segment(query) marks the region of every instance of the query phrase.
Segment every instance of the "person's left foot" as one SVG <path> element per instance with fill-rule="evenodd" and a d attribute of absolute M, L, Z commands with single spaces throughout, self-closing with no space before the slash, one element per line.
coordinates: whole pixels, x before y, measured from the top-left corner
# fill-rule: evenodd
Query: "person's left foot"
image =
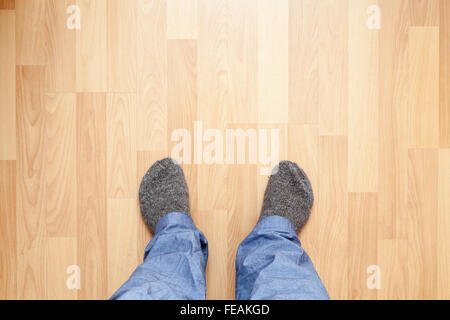
<path fill-rule="evenodd" d="M 168 213 L 175 212 L 183 213 L 190 216 L 189 197 L 187 184 L 181 167 L 171 158 L 165 158 L 154 163 L 143 177 L 139 191 L 139 196 L 141 212 L 151 232 L 155 232 L 156 225 L 161 218 Z"/>
<path fill-rule="evenodd" d="M 274 172 L 270 177 L 265 192 L 263 206 L 261 211 L 260 220 L 268 216 L 276 215 L 284 217 L 291 221 L 298 234 L 309 218 L 314 199 L 311 184 L 306 174 L 296 163 L 289 161 L 281 161 Z"/>

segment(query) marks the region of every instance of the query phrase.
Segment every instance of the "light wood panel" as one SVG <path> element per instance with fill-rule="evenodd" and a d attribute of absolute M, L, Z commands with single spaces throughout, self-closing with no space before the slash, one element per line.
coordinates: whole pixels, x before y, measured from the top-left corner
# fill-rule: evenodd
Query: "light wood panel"
<path fill-rule="evenodd" d="M 439 84 L 439 93 L 440 99 L 439 106 L 439 119 L 440 141 L 440 148 L 450 148 L 450 40 L 448 36 L 450 33 L 450 3 L 444 0 L 440 0 L 440 8 L 439 47 L 439 73 L 440 77 Z"/>
<path fill-rule="evenodd" d="M 315 200 L 316 212 L 315 218 L 320 221 L 320 226 L 315 230 L 317 233 L 316 239 L 320 253 L 312 257 L 317 264 L 318 271 L 332 299 L 344 299 L 348 298 L 348 289 L 349 283 L 348 274 L 341 271 L 348 270 L 349 261 L 348 250 L 348 220 L 347 177 L 347 138 L 343 137 L 319 137 L 318 143 L 319 163 L 320 172 L 316 192 L 317 196 Z M 331 258 L 334 262 L 333 264 L 327 263 Z"/>
<path fill-rule="evenodd" d="M 136 1 L 122 0 L 111 0 L 107 2 L 107 48 L 108 56 L 107 60 L 108 66 L 108 92 L 136 92 L 136 24 Z"/>
<path fill-rule="evenodd" d="M 17 296 L 17 258 L 16 251 L 17 247 L 16 232 L 16 165 L 15 161 L 0 161 L 0 299 L 15 299 Z"/>
<path fill-rule="evenodd" d="M 348 172 L 348 191 L 353 192 L 376 192 L 378 188 L 378 108 L 379 83 L 378 78 L 379 48 L 378 31 L 367 29 L 366 22 L 367 17 L 361 14 L 371 5 L 377 4 L 370 0 L 349 0 L 348 27 L 348 132 L 348 167 L 352 168 Z"/>
<path fill-rule="evenodd" d="M 332 0 L 321 0 L 319 9 L 321 12 L 319 19 L 319 98 L 319 135 L 338 135 L 342 136 L 347 134 L 347 115 L 348 93 L 348 0 L 341 0 L 337 2 Z"/>
<path fill-rule="evenodd" d="M 48 92 L 74 92 L 76 87 L 76 53 L 75 49 L 76 43 L 76 32 L 67 27 L 67 18 L 66 9 L 74 2 L 69 0 L 46 0 L 45 5 L 45 17 L 46 43 L 45 47 L 46 61 L 46 83 L 45 90 Z"/>
<path fill-rule="evenodd" d="M 129 277 L 142 260 L 143 253 L 138 253 L 137 248 L 138 242 L 136 241 L 137 227 L 139 216 L 136 212 L 136 202 L 134 198 L 128 199 L 107 199 L 107 268 L 108 272 L 107 295 L 112 296 L 115 292 Z"/>
<path fill-rule="evenodd" d="M 133 198 L 136 194 L 135 186 L 136 174 L 136 98 L 135 94 L 107 94 L 107 109 L 106 113 L 107 129 L 106 135 L 107 139 L 107 195 L 111 198 Z"/>
<path fill-rule="evenodd" d="M 137 146 L 138 150 L 150 150 L 155 151 L 167 149 L 167 143 L 168 129 L 167 124 L 168 120 L 167 99 L 167 56 L 166 33 L 167 18 L 166 11 L 166 0 L 157 0 L 153 1 L 143 0 L 137 0 L 137 67 Z"/>
<path fill-rule="evenodd" d="M 2 71 L 0 75 L 0 137 L 2 137 L 0 145 L 0 160 L 16 160 L 16 110 L 15 106 L 16 102 L 15 71 L 15 11 L 0 10 L 0 44 L 2 49 L 0 52 L 0 68 Z"/>
<path fill-rule="evenodd" d="M 15 0 L 0 0 L 0 10 L 14 10 L 15 8 Z"/>
<path fill-rule="evenodd" d="M 168 82 L 168 111 L 169 121 L 168 126 L 170 151 L 180 141 L 173 141 L 172 134 L 175 130 L 181 129 L 187 129 L 190 133 L 190 141 L 186 142 L 192 146 L 194 137 L 194 122 L 197 116 L 197 51 L 196 42 L 192 40 L 169 40 L 167 57 L 168 61 L 168 70 L 167 74 Z M 196 168 L 192 164 L 194 161 L 194 151 L 191 147 L 191 155 L 188 154 L 186 149 L 180 155 L 186 159 L 184 168 L 186 169 L 185 173 L 189 187 L 196 183 Z M 181 163 L 182 159 L 176 159 Z M 170 155 L 176 158 L 175 155 Z"/>
<path fill-rule="evenodd" d="M 408 153 L 408 266 L 408 298 L 415 299 L 431 299 L 437 295 L 437 221 L 438 213 L 437 200 L 438 194 L 437 186 L 438 182 L 437 178 L 438 172 L 438 154 L 436 149 L 410 149 Z"/>
<path fill-rule="evenodd" d="M 257 13 L 257 2 L 250 0 L 229 0 L 227 3 L 227 24 L 228 28 L 227 35 L 227 50 L 228 80 L 227 84 L 228 88 L 227 92 L 230 98 L 226 102 L 228 106 L 226 115 L 229 123 L 254 123 L 258 121 L 258 87 L 257 83 L 258 71 L 258 62 Z"/>
<path fill-rule="evenodd" d="M 229 83 L 228 79 L 230 70 L 228 65 L 227 56 L 228 39 L 227 2 L 223 0 L 218 0 L 213 3 L 207 0 L 199 0 L 198 21 L 198 39 L 197 44 L 198 60 L 198 109 L 197 120 L 203 121 L 203 127 L 222 128 L 226 125 L 228 118 L 229 108 L 222 107 L 230 104 L 229 95 Z"/>
<path fill-rule="evenodd" d="M 367 272 L 369 266 L 375 266 L 378 264 L 377 253 L 377 225 L 376 218 L 377 198 L 376 193 L 348 193 L 348 253 L 349 259 L 348 270 L 348 299 L 377 299 L 377 290 L 368 288 L 367 283 L 367 279 L 369 276 Z M 359 229 L 359 233 L 354 231 Z"/>
<path fill-rule="evenodd" d="M 45 129 L 46 133 L 45 138 L 46 185 L 46 227 L 48 235 L 54 237 L 75 237 L 77 234 L 77 169 L 76 156 L 77 152 L 76 111 L 76 95 L 73 93 L 47 93 L 44 97 L 45 111 Z"/>
<path fill-rule="evenodd" d="M 46 262 L 47 260 L 46 269 L 47 281 L 46 285 L 47 289 L 47 299 L 58 300 L 73 300 L 78 298 L 78 291 L 75 289 L 70 289 L 67 285 L 67 279 L 69 275 L 67 271 L 70 266 L 77 266 L 77 241 L 76 237 L 51 237 L 46 240 Z"/>
<path fill-rule="evenodd" d="M 41 66 L 20 66 L 16 68 L 17 105 L 17 142 L 17 153 L 16 176 L 16 190 L 17 208 L 16 215 L 17 227 L 16 231 L 17 245 L 17 298 L 30 299 L 45 298 L 47 292 L 45 262 L 46 219 L 46 194 L 45 125 L 44 85 L 45 77 L 45 68 Z"/>
<path fill-rule="evenodd" d="M 107 250 L 106 243 L 107 239 L 106 176 L 106 95 L 99 93 L 83 93 L 77 95 L 77 189 L 77 215 L 78 225 L 83 227 L 77 229 L 78 263 L 81 269 L 81 288 L 78 294 L 81 299 L 94 299 L 105 298 L 107 294 Z"/>
<path fill-rule="evenodd" d="M 167 0 L 167 39 L 197 39 L 197 0 Z"/>
<path fill-rule="evenodd" d="M 16 29 L 15 33 L 16 45 L 16 63 L 22 65 L 43 65 L 46 61 L 46 51 L 45 12 L 45 4 L 46 0 L 17 0 L 15 4 L 16 18 Z"/>
<path fill-rule="evenodd" d="M 389 299 L 406 299 L 409 295 L 407 282 L 409 277 L 408 266 L 404 261 L 408 261 L 408 247 L 407 240 L 401 239 L 386 239 L 382 240 L 379 240 L 377 244 L 378 254 L 377 264 L 379 268 L 381 280 L 381 287 L 377 294 L 378 299 L 384 300 Z"/>
<path fill-rule="evenodd" d="M 409 59 L 409 90 L 410 90 L 408 107 L 409 147 L 439 147 L 439 29 L 436 27 L 410 27 L 408 35 L 409 39 L 408 43 Z"/>
<path fill-rule="evenodd" d="M 300 124 L 318 124 L 319 99 L 319 18 L 320 2 L 313 0 L 290 0 L 289 3 L 289 65 L 289 122 Z"/>
<path fill-rule="evenodd" d="M 289 7 L 288 0 L 282 0 L 275 2 L 268 0 L 260 0 L 258 3 L 258 64 L 258 121 L 261 123 L 286 123 L 288 119 L 288 14 Z"/>
<path fill-rule="evenodd" d="M 378 169 L 378 192 L 377 229 L 379 239 L 392 239 L 396 237 L 405 238 L 402 226 L 405 222 L 407 185 L 407 111 L 409 98 L 408 73 L 408 30 L 410 25 L 409 12 L 409 2 L 404 0 L 388 1 L 379 2 L 383 15 L 383 26 L 380 31 L 379 39 L 379 99 L 378 136 L 379 140 Z"/>
<path fill-rule="evenodd" d="M 137 197 L 141 178 L 155 161 L 170 155 L 180 140 L 172 141 L 172 135 L 178 128 L 189 134 L 190 163 L 182 163 L 190 191 L 192 218 L 209 241 L 210 254 L 206 272 L 208 299 L 233 299 L 235 286 L 235 258 L 238 245 L 250 233 L 259 216 L 267 180 L 259 169 L 267 166 L 257 159 L 257 163 L 206 163 L 202 154 L 194 160 L 194 150 L 202 144 L 204 152 L 214 138 L 226 137 L 226 129 L 257 130 L 279 129 L 279 159 L 295 160 L 311 179 L 315 200 L 310 219 L 299 236 L 332 298 L 348 299 L 419 299 L 450 298 L 449 196 L 450 131 L 449 76 L 450 6 L 448 0 L 214 0 L 0 0 L 0 223 L 0 298 L 108 299 L 142 261 L 145 248 L 152 237 L 141 216 Z M 80 7 L 81 29 L 67 29 L 67 7 L 74 4 Z M 381 29 L 367 29 L 368 5 L 378 5 L 381 10 Z M 81 289 L 69 291 L 67 266 L 80 266 Z M 370 289 L 366 283 L 371 276 L 369 266 L 379 267 L 380 289 Z M 210 141 L 201 136 L 210 128 Z M 194 130 L 201 123 L 201 133 Z"/>
<path fill-rule="evenodd" d="M 410 0 L 410 8 L 411 22 L 413 26 L 439 26 L 439 6 L 440 0 Z"/>
<path fill-rule="evenodd" d="M 108 66 L 107 27 L 108 8 L 106 0 L 77 0 L 77 4 L 83 14 L 82 19 L 82 27 L 76 31 L 76 92 L 106 92 L 108 85 Z"/>
<path fill-rule="evenodd" d="M 448 266 L 450 263 L 450 257 L 448 253 L 450 250 L 450 236 L 448 231 L 450 227 L 450 199 L 448 196 L 448 192 L 450 189 L 450 149 L 444 149 L 439 151 L 438 159 L 439 163 L 438 180 L 438 201 L 437 234 L 437 269 L 438 289 L 437 296 L 441 299 L 450 299 L 450 285 L 448 280 L 450 277 L 450 272 Z"/>

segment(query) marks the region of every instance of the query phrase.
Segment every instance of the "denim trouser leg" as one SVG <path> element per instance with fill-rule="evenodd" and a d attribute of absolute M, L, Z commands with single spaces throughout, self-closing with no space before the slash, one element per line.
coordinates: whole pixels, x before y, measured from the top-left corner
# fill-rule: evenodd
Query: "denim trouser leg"
<path fill-rule="evenodd" d="M 269 216 L 259 221 L 253 230 L 239 246 L 236 259 L 236 299 L 321 299 L 329 299 L 327 292 L 320 279 L 308 255 L 302 248 L 299 240 L 292 224 L 288 219 L 278 216 Z"/>
<path fill-rule="evenodd" d="M 155 235 L 146 248 L 143 263 L 136 269 L 127 282 L 120 287 L 110 299 L 205 299 L 206 293 L 205 271 L 208 253 L 208 245 L 205 237 L 196 227 L 190 217 L 182 213 L 173 212 L 166 215 L 156 225 Z"/>

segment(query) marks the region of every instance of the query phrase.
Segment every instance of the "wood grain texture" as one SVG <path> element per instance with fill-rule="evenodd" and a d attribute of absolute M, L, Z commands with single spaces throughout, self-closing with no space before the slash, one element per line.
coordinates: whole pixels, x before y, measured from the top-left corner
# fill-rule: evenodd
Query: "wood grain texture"
<path fill-rule="evenodd" d="M 314 259 L 318 265 L 318 271 L 322 278 L 330 296 L 333 299 L 344 299 L 348 298 L 348 291 L 349 282 L 347 273 L 342 273 L 342 270 L 347 270 L 349 261 L 348 252 L 348 210 L 347 187 L 347 139 L 344 137 L 319 137 L 318 144 L 319 162 L 320 174 L 318 180 L 318 187 L 316 192 L 319 196 L 316 200 L 315 204 L 316 208 L 316 219 L 320 219 L 321 224 L 320 228 L 316 229 L 318 245 L 322 253 Z M 332 258 L 334 262 L 333 265 L 324 262 Z"/>
<path fill-rule="evenodd" d="M 167 52 L 168 70 L 167 74 L 168 84 L 168 97 L 167 104 L 169 121 L 168 124 L 168 151 L 170 156 L 178 160 L 182 165 L 189 189 L 192 190 L 193 196 L 190 197 L 190 206 L 194 216 L 197 209 L 197 166 L 193 165 L 194 161 L 193 138 L 194 140 L 194 122 L 197 118 L 198 98 L 197 79 L 197 45 L 195 40 L 169 40 L 167 44 Z M 180 153 L 174 153 L 176 144 L 177 146 L 184 141 L 186 142 L 184 150 Z M 184 129 L 188 131 L 188 140 L 186 141 L 181 137 L 176 136 L 179 129 L 185 133 Z"/>
<path fill-rule="evenodd" d="M 440 2 L 439 0 L 410 0 L 410 6 L 411 24 L 414 26 L 438 26 L 440 22 L 439 18 Z"/>
<path fill-rule="evenodd" d="M 46 0 L 17 0 L 15 4 L 16 20 L 16 28 L 15 32 L 16 46 L 16 63 L 20 65 L 44 65 L 46 61 L 45 44 L 45 6 Z"/>
<path fill-rule="evenodd" d="M 367 271 L 370 266 L 377 265 L 377 232 L 376 227 L 377 200 L 376 193 L 348 193 L 348 251 L 349 256 L 348 275 L 349 287 L 348 299 L 377 299 L 377 290 L 369 289 L 367 285 L 367 281 L 368 275 Z"/>
<path fill-rule="evenodd" d="M 136 30 L 136 1 L 122 0 L 110 0 L 107 4 L 107 48 L 108 56 L 107 60 L 108 66 L 108 92 L 136 92 Z"/>
<path fill-rule="evenodd" d="M 45 124 L 46 112 L 44 102 L 45 67 L 40 66 L 20 66 L 16 68 L 17 108 L 17 160 L 16 171 L 17 227 L 16 231 L 17 245 L 17 298 L 28 299 L 46 298 L 47 294 L 45 263 L 46 211 L 46 180 L 45 141 Z"/>
<path fill-rule="evenodd" d="M 318 124 L 319 97 L 319 32 L 320 2 L 313 0 L 289 0 L 289 7 L 289 78 L 289 122 L 299 124 Z"/>
<path fill-rule="evenodd" d="M 0 0 L 0 10 L 14 10 L 15 8 L 15 0 Z"/>
<path fill-rule="evenodd" d="M 167 39 L 197 39 L 197 7 L 197 0 L 167 0 Z"/>
<path fill-rule="evenodd" d="M 450 199 L 448 196 L 448 192 L 450 189 L 450 149 L 443 149 L 439 151 L 438 186 L 438 201 L 437 234 L 437 279 L 438 291 L 436 296 L 440 299 L 450 299 L 450 284 L 448 280 L 450 277 L 450 273 L 448 266 L 450 263 L 450 237 L 448 231 L 450 227 Z"/>
<path fill-rule="evenodd" d="M 83 13 L 82 22 L 82 27 L 76 31 L 76 92 L 106 92 L 108 85 L 108 71 L 107 20 L 108 13 L 106 0 L 77 0 L 77 4 Z"/>
<path fill-rule="evenodd" d="M 46 83 L 45 90 L 48 92 L 74 92 L 76 87 L 76 48 L 76 32 L 67 28 L 67 18 L 66 9 L 74 2 L 69 0 L 46 0 L 45 5 L 45 26 L 46 44 L 45 48 L 46 58 Z"/>
<path fill-rule="evenodd" d="M 75 237 L 77 234 L 77 165 L 76 161 L 77 147 L 76 116 L 76 95 L 73 93 L 60 93 L 52 94 L 48 93 L 44 95 L 45 112 L 45 151 L 46 173 L 46 225 L 47 235 L 54 237 Z"/>
<path fill-rule="evenodd" d="M 0 75 L 0 137 L 2 137 L 0 145 L 0 160 L 16 160 L 16 110 L 15 63 L 16 59 L 15 54 L 15 13 L 12 11 L 2 11 L 0 13 L 0 45 L 2 49 L 0 52 L 0 68 L 2 71 Z"/>
<path fill-rule="evenodd" d="M 408 30 L 410 25 L 409 12 L 409 2 L 404 0 L 388 1 L 383 0 L 379 2 L 383 15 L 383 26 L 380 31 L 379 55 L 379 118 L 378 129 L 379 146 L 378 161 L 378 202 L 377 223 L 378 239 L 406 238 L 402 231 L 406 216 L 407 174 L 407 135 L 408 129 L 407 115 L 409 95 Z"/>
<path fill-rule="evenodd" d="M 437 295 L 437 244 L 438 190 L 438 153 L 436 149 L 409 149 L 408 154 L 408 255 L 408 298 L 415 299 L 431 299 Z"/>
<path fill-rule="evenodd" d="M 408 44 L 409 58 L 409 78 L 410 102 L 408 106 L 409 146 L 413 148 L 418 147 L 427 148 L 439 146 L 439 28 L 435 27 L 411 27 L 408 34 L 409 38 Z"/>
<path fill-rule="evenodd" d="M 348 80 L 348 1 L 344 0 L 336 2 L 332 0 L 324 0 L 320 2 L 319 35 L 319 121 L 319 135 L 347 135 L 347 129 Z"/>
<path fill-rule="evenodd" d="M 282 0 L 275 2 L 268 0 L 258 1 L 258 121 L 261 123 L 287 123 L 288 119 L 288 46 L 288 23 L 289 9 L 288 0 Z"/>
<path fill-rule="evenodd" d="M 257 22 L 257 2 L 250 0 L 229 0 L 227 3 L 227 24 L 228 28 L 227 35 L 227 56 L 228 74 L 229 80 L 227 84 L 228 88 L 228 101 L 225 102 L 229 105 L 226 116 L 229 123 L 256 123 L 258 120 L 258 91 L 257 86 L 258 66 L 257 51 L 258 53 Z"/>
<path fill-rule="evenodd" d="M 15 299 L 17 296 L 17 258 L 16 251 L 17 247 L 16 230 L 16 161 L 0 161 L 0 299 Z"/>
<path fill-rule="evenodd" d="M 106 95 L 98 93 L 77 94 L 77 188 L 77 217 L 78 225 L 84 227 L 77 229 L 78 263 L 81 269 L 81 288 L 78 293 L 80 299 L 102 299 L 107 297 L 107 248 L 106 244 L 107 238 L 106 177 Z"/>
<path fill-rule="evenodd" d="M 444 0 L 440 0 L 440 16 L 439 37 L 440 41 L 439 46 L 439 94 L 440 98 L 439 103 L 439 119 L 440 141 L 440 148 L 450 148 L 450 40 L 448 35 L 450 34 L 450 3 Z"/>
<path fill-rule="evenodd" d="M 185 128 L 193 132 L 193 128 L 197 113 L 197 60 L 197 50 L 196 41 L 192 40 L 168 40 L 168 70 L 167 74 L 168 80 L 168 100 L 169 128 L 169 133 L 177 129 L 181 129 Z M 172 141 L 172 136 L 168 138 Z"/>
<path fill-rule="evenodd" d="M 137 146 L 138 150 L 158 151 L 167 149 L 167 143 L 168 129 L 167 124 L 168 120 L 167 97 L 167 60 L 166 27 L 167 16 L 166 11 L 166 0 L 158 0 L 154 1 L 142 0 L 137 0 L 137 93 Z"/>
<path fill-rule="evenodd" d="M 111 198 L 133 198 L 136 194 L 135 184 L 136 166 L 136 94 L 107 94 L 107 109 L 106 113 L 107 129 L 107 195 Z"/>
<path fill-rule="evenodd" d="M 227 1 L 219 0 L 213 3 L 207 0 L 199 0 L 198 21 L 199 26 L 198 33 L 197 49 L 198 55 L 198 109 L 197 120 L 203 121 L 204 127 L 221 128 L 225 127 L 228 121 L 228 115 L 231 108 L 224 106 L 230 106 L 229 93 L 229 83 L 228 79 L 230 72 L 227 58 L 228 36 L 228 28 Z"/>
<path fill-rule="evenodd" d="M 378 299 L 384 300 L 389 299 L 395 300 L 406 299 L 408 296 L 408 280 L 409 276 L 408 271 L 408 266 L 404 261 L 408 261 L 408 247 L 407 240 L 403 239 L 385 239 L 383 240 L 378 240 L 377 246 L 378 252 L 378 264 L 381 275 L 381 287 L 377 294 Z"/>
<path fill-rule="evenodd" d="M 348 192 L 377 192 L 378 188 L 378 106 L 379 84 L 378 80 L 379 44 L 377 31 L 368 29 L 365 22 L 367 17 L 360 13 L 375 3 L 370 0 L 349 0 L 348 25 L 348 138 L 348 167 L 352 169 L 348 171 Z"/>
<path fill-rule="evenodd" d="M 46 240 L 46 260 L 48 263 L 46 264 L 47 284 L 46 282 L 47 290 L 47 299 L 58 300 L 73 300 L 78 298 L 78 291 L 75 289 L 68 289 L 67 282 L 68 275 L 67 271 L 70 266 L 77 266 L 77 241 L 76 237 L 51 237 Z"/>
<path fill-rule="evenodd" d="M 130 199 L 107 199 L 107 269 L 108 271 L 107 296 L 112 296 L 117 289 L 125 282 L 140 263 L 142 256 L 142 251 L 138 257 L 137 245 L 137 241 L 133 241 L 137 233 L 137 225 L 139 217 L 136 213 L 136 200 L 132 198 Z M 128 239 L 128 241 L 123 240 Z"/>

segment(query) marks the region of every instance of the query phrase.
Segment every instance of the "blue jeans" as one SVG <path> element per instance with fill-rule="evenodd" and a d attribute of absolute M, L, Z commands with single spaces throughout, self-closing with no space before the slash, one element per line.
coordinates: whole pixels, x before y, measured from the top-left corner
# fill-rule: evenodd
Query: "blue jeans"
<path fill-rule="evenodd" d="M 329 299 L 327 292 L 320 279 L 309 257 L 302 248 L 293 226 L 288 219 L 278 216 L 268 216 L 258 222 L 255 228 L 239 246 L 236 259 L 236 299 Z M 110 299 L 206 299 L 206 288 L 205 271 L 208 254 L 208 245 L 203 233 L 199 231 L 189 216 L 176 212 L 165 215 L 156 226 L 155 235 L 146 248 L 143 262 L 125 282 Z"/>

